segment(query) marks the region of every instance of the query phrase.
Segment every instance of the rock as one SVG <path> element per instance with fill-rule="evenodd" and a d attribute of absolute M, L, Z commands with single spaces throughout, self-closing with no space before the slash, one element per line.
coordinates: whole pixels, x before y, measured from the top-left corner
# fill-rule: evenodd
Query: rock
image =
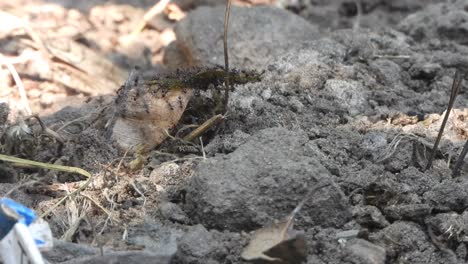
<path fill-rule="evenodd" d="M 370 264 L 382 264 L 386 263 L 386 253 L 385 248 L 381 247 L 362 239 L 354 239 L 349 241 L 346 246 L 346 250 L 348 254 L 345 256 L 345 260 L 351 263 Z"/>
<path fill-rule="evenodd" d="M 66 261 L 75 259 L 81 257 L 98 255 L 97 254 L 101 253 L 99 249 L 88 245 L 66 242 L 58 240 L 54 240 L 53 245 L 54 243 L 52 250 L 43 253 L 44 258 L 48 261 L 52 263 L 62 263 Z"/>
<path fill-rule="evenodd" d="M 224 255 L 228 252 L 223 252 L 222 245 L 221 241 L 218 241 L 215 236 L 201 225 L 196 225 L 189 228 L 187 232 L 178 242 L 178 251 L 177 259 L 182 261 L 180 263 L 206 263 L 211 261 L 215 264 L 214 259 L 218 259 L 220 254 Z"/>
<path fill-rule="evenodd" d="M 468 31 L 468 13 L 464 10 L 466 3 L 465 1 L 451 1 L 453 2 L 429 5 L 424 9 L 418 12 L 411 14 L 398 25 L 399 29 L 413 37 L 417 41 L 422 41 L 430 39 L 440 39 L 451 40 L 464 45 L 468 45 L 468 39 L 466 35 Z"/>
<path fill-rule="evenodd" d="M 410 68 L 409 73 L 411 77 L 415 78 L 431 80 L 435 78 L 438 72 L 442 70 L 442 68 L 439 64 L 435 63 L 416 63 Z"/>
<path fill-rule="evenodd" d="M 170 260 L 176 254 L 178 245 L 177 240 L 184 234 L 183 231 L 169 226 L 163 225 L 160 223 L 147 220 L 143 226 L 138 226 L 129 228 L 127 244 L 137 246 L 144 246 L 144 251 L 158 256 L 163 257 L 164 256 Z"/>
<path fill-rule="evenodd" d="M 385 248 L 388 256 L 391 259 L 398 256 L 401 258 L 403 253 L 408 252 L 416 254 L 423 254 L 430 256 L 429 254 L 430 250 L 434 250 L 434 248 L 430 242 L 422 229 L 417 223 L 398 221 L 385 228 L 375 233 L 373 233 L 369 236 L 369 240 L 374 243 Z M 422 247 L 429 251 L 421 252 Z"/>
<path fill-rule="evenodd" d="M 371 206 L 358 206 L 353 209 L 353 216 L 356 222 L 363 226 L 370 228 L 383 228 L 389 225 L 389 223 L 385 218 L 377 207 Z"/>
<path fill-rule="evenodd" d="M 330 75 L 334 74 L 332 70 L 336 65 L 343 62 L 347 53 L 345 46 L 332 39 L 326 38 L 315 40 L 302 44 L 298 47 L 293 46 L 278 57 L 270 59 L 268 66 L 268 70 L 272 73 L 272 77 L 279 83 L 288 82 L 290 86 L 297 86 L 302 89 L 306 89 L 317 90 L 323 88 L 323 85 Z"/>
<path fill-rule="evenodd" d="M 391 220 L 405 220 L 418 221 L 422 219 L 431 214 L 432 208 L 429 204 L 400 204 L 398 205 L 391 205 L 387 207 L 383 210 L 386 217 Z"/>
<path fill-rule="evenodd" d="M 250 135 L 240 130 L 235 130 L 232 134 L 228 135 L 217 136 L 206 146 L 205 151 L 210 154 L 223 153 L 231 153 L 241 145 L 247 141 Z"/>
<path fill-rule="evenodd" d="M 182 223 L 188 223 L 189 219 L 186 215 L 178 205 L 170 202 L 165 202 L 159 205 L 159 210 L 161 214 L 164 218 L 169 220 L 172 221 Z"/>
<path fill-rule="evenodd" d="M 369 108 L 367 101 L 367 95 L 361 84 L 355 81 L 347 80 L 345 81 L 337 79 L 330 79 L 326 81 L 325 88 L 330 94 L 336 98 L 339 103 L 343 105 L 348 111 L 350 115 L 354 116 L 364 112 Z"/>
<path fill-rule="evenodd" d="M 456 180 L 451 180 L 453 179 L 446 180 L 436 185 L 428 192 L 424 193 L 423 197 L 427 204 L 431 205 L 436 209 L 440 211 L 458 211 L 465 210 L 466 207 L 468 207 L 468 180 L 465 178 L 459 178 Z"/>
<path fill-rule="evenodd" d="M 229 59 L 231 68 L 254 68 L 259 70 L 265 68 L 267 62 L 302 42 L 318 38 L 318 32 L 317 28 L 298 16 L 288 11 L 270 6 L 249 8 L 233 7 L 230 14 L 231 18 L 228 31 Z M 177 45 L 183 52 L 189 65 L 224 65 L 223 40 L 223 32 L 224 6 L 216 7 L 201 7 L 188 14 L 176 27 Z M 260 28 L 253 25 L 261 25 Z"/>
<path fill-rule="evenodd" d="M 394 88 L 398 85 L 402 86 L 402 74 L 401 67 L 396 63 L 390 60 L 384 59 L 377 59 L 377 60 L 370 62 L 370 65 L 380 78 L 386 86 L 388 86 Z"/>
<path fill-rule="evenodd" d="M 418 169 L 414 167 L 408 167 L 399 173 L 396 177 L 397 181 L 402 183 L 406 185 L 411 191 L 419 195 L 422 195 L 433 188 L 441 182 L 444 176 L 435 174 L 429 174 L 422 172 Z"/>
<path fill-rule="evenodd" d="M 241 230 L 252 229 L 269 223 L 274 219 L 282 219 L 292 211 L 305 196 L 308 190 L 318 184 L 330 183 L 330 185 L 312 195 L 311 199 L 306 203 L 299 215 L 298 226 L 341 226 L 351 218 L 350 206 L 343 193 L 337 185 L 332 182 L 330 173 L 315 159 L 305 155 L 306 149 L 303 145 L 309 140 L 304 132 L 292 132 L 282 128 L 273 128 L 263 130 L 250 138 L 247 142 L 230 154 L 217 156 L 200 164 L 187 189 L 187 204 L 185 209 L 192 219 L 209 227 L 231 230 Z"/>
<path fill-rule="evenodd" d="M 466 214 L 460 215 L 456 213 L 452 212 L 450 213 L 441 213 L 427 219 L 426 223 L 433 233 L 438 239 L 443 241 L 447 243 L 452 242 L 458 243 L 467 241 L 465 235 L 468 230 L 468 222 L 466 222 Z"/>
<path fill-rule="evenodd" d="M 167 264 L 171 263 L 171 259 L 167 256 L 163 256 L 143 251 L 125 251 L 123 252 L 115 252 L 103 255 L 99 255 L 90 257 L 79 258 L 64 262 L 61 264 L 92 264 L 115 263 L 137 264 L 144 263 L 150 263 Z"/>

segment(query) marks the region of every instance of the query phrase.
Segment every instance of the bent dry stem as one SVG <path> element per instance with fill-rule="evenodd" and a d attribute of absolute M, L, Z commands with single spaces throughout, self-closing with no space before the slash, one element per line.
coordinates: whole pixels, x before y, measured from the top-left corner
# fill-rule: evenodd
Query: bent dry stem
<path fill-rule="evenodd" d="M 86 177 L 87 181 L 83 184 L 79 186 L 76 190 L 67 195 L 61 199 L 45 212 L 40 216 L 41 218 L 48 215 L 60 205 L 68 198 L 77 194 L 86 188 L 90 184 L 94 177 L 87 171 L 77 167 L 73 167 L 44 163 L 15 157 L 2 154 L 0 154 L 0 160 L 8 162 L 19 165 L 45 169 L 72 173 L 76 173 Z"/>
<path fill-rule="evenodd" d="M 451 93 L 449 101 L 445 115 L 440 129 L 432 150 L 426 166 L 424 170 L 422 171 L 425 171 L 431 168 L 432 164 L 434 158 L 443 133 L 449 116 L 454 104 L 456 98 L 459 92 L 462 80 L 462 78 L 461 74 L 459 70 L 456 70 L 452 86 Z"/>

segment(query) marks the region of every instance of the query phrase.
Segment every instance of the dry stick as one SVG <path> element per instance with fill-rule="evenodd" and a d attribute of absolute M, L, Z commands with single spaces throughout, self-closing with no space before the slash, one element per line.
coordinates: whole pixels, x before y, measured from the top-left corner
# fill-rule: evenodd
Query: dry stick
<path fill-rule="evenodd" d="M 22 107 L 23 109 L 21 110 L 25 110 L 27 115 L 31 115 L 32 113 L 31 109 L 29 105 L 29 101 L 26 94 L 24 86 L 14 66 L 4 58 L 4 56 L 0 54 L 0 64 L 5 65 L 9 71 L 13 78 L 15 82 L 19 92 L 21 100 Z"/>
<path fill-rule="evenodd" d="M 424 170 L 425 171 L 431 168 L 432 164 L 434 158 L 444 130 L 449 116 L 454 104 L 456 98 L 459 92 L 462 80 L 462 78 L 461 74 L 459 70 L 456 70 L 452 86 L 451 93 L 447 109 L 440 129 L 435 143 L 434 145 L 426 166 Z"/>
<path fill-rule="evenodd" d="M 55 139 L 61 144 L 65 144 L 65 139 L 60 135 L 46 126 L 45 125 L 42 121 L 38 115 L 34 115 L 30 117 L 33 118 L 35 118 L 38 122 L 41 127 L 43 133 Z"/>
<path fill-rule="evenodd" d="M 228 32 L 229 18 L 231 6 L 231 0 L 227 0 L 226 8 L 225 10 L 224 27 L 224 31 L 223 42 L 224 50 L 225 70 L 226 74 L 225 79 L 225 94 L 223 110 L 222 114 L 224 115 L 227 111 L 229 99 L 230 82 L 229 71 L 229 63 L 228 48 L 228 44 L 227 40 L 228 36 Z"/>
<path fill-rule="evenodd" d="M 209 128 L 213 127 L 219 123 L 220 121 L 224 119 L 224 116 L 219 114 L 214 116 L 213 117 L 206 121 L 204 123 L 194 130 L 189 134 L 182 139 L 185 141 L 191 141 L 205 133 Z"/>
<path fill-rule="evenodd" d="M 119 223 L 121 222 L 113 218 L 110 212 L 105 208 L 97 201 L 95 200 L 91 197 L 87 195 L 82 193 L 81 196 L 85 197 L 84 198 L 88 199 L 93 203 L 100 209 L 113 221 Z"/>
<path fill-rule="evenodd" d="M 460 154 L 456 162 L 452 171 L 452 176 L 455 177 L 459 176 L 460 172 L 460 169 L 463 163 L 464 159 L 466 156 L 468 152 L 468 139 L 465 143 L 461 153 Z"/>
<path fill-rule="evenodd" d="M 359 29 L 362 15 L 363 14 L 362 1 L 360 0 L 356 0 L 355 3 L 357 10 L 357 14 L 353 27 L 353 31 L 357 31 Z"/>

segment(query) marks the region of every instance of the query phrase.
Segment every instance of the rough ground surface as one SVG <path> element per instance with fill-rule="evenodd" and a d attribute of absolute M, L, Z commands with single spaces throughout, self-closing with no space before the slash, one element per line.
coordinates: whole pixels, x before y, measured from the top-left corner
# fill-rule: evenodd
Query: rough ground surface
<path fill-rule="evenodd" d="M 51 163 L 79 166 L 94 173 L 96 181 L 83 193 L 95 201 L 82 196 L 61 206 L 47 218 L 56 237 L 73 242 L 58 242 L 54 250 L 45 255 L 51 263 L 109 263 L 114 261 L 129 263 L 243 263 L 240 256 L 252 235 L 251 231 L 285 218 L 304 199 L 311 188 L 325 182 L 330 185 L 312 194 L 297 216 L 295 228 L 303 232 L 307 245 L 307 263 L 466 263 L 468 258 L 468 166 L 463 166 L 459 178 L 451 177 L 451 168 L 468 136 L 468 94 L 464 85 L 451 114 L 432 168 L 423 170 L 447 105 L 455 69 L 468 70 L 468 1 L 404 1 L 362 0 L 362 15 L 353 1 L 300 1 L 279 1 L 276 6 L 286 6 L 287 10 L 272 6 L 233 8 L 230 25 L 229 46 L 232 69 L 254 69 L 262 74 L 262 81 L 235 86 L 230 98 L 228 112 L 224 123 L 204 135 L 203 144 L 181 145 L 178 139 L 168 139 L 161 147 L 140 156 L 120 154 L 109 139 L 101 109 L 109 104 L 113 95 L 90 98 L 87 94 L 57 88 L 46 90 L 58 97 L 71 94 L 82 99 L 77 105 L 53 111 L 42 101 L 33 100 L 50 113 L 42 115 L 47 126 L 62 133 L 67 139 L 63 146 L 46 137 L 36 137 L 40 130 L 33 120 L 27 121 L 35 133 L 16 140 L 10 132 L 16 127 L 8 116 L 7 106 L 0 101 L 0 131 L 3 135 L 2 150 L 11 154 Z M 222 41 L 223 8 L 210 1 L 194 1 L 180 6 L 208 5 L 187 11 L 187 17 L 175 26 L 176 42 L 155 48 L 151 29 L 142 33 L 141 49 L 123 48 L 119 42 L 96 38 L 96 32 L 89 31 L 80 40 L 128 68 L 145 59 L 150 66 L 163 60 L 168 68 L 192 66 L 200 68 L 223 64 Z M 10 196 L 42 212 L 67 191 L 76 188 L 79 177 L 69 174 L 17 168 L 0 162 L 0 193 L 4 194 L 19 184 L 25 185 L 13 191 Z M 170 134 L 181 136 L 186 125 L 198 124 L 211 115 L 210 107 L 216 106 L 216 86 L 204 91 L 196 92 L 178 126 Z M 115 3 L 94 7 L 87 5 L 74 6 L 75 1 L 53 1 L 79 10 L 72 17 L 88 16 L 95 19 L 97 10 L 121 10 L 122 6 Z M 114 40 L 120 31 L 129 32 L 128 17 L 117 16 L 101 23 L 111 27 Z M 148 6 L 142 1 L 134 1 L 133 14 L 140 16 Z M 11 51 L 11 46 L 0 43 L 2 54 Z M 25 79 L 30 78 L 27 66 L 21 72 Z M 110 50 L 104 48 L 111 43 L 118 45 Z M 151 78 L 151 69 L 141 74 Z M 63 124 L 73 120 L 72 124 L 60 129 Z"/>

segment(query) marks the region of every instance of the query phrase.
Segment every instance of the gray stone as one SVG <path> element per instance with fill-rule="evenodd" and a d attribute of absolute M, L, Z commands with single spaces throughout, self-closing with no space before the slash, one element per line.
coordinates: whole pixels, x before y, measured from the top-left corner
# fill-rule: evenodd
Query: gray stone
<path fill-rule="evenodd" d="M 351 218 L 350 206 L 341 189 L 333 183 L 331 174 L 315 159 L 305 155 L 306 150 L 304 145 L 309 140 L 304 132 L 292 132 L 282 128 L 263 129 L 231 154 L 218 156 L 200 164 L 187 189 L 187 203 L 186 210 L 194 220 L 209 227 L 231 230 L 242 230 L 251 229 L 269 223 L 274 219 L 282 219 L 290 213 L 306 195 L 309 190 L 318 184 L 327 183 L 331 184 L 313 195 L 300 212 L 297 223 L 299 227 L 316 225 L 327 226 L 341 226 Z"/>
<path fill-rule="evenodd" d="M 381 247 L 362 239 L 353 239 L 347 243 L 346 247 L 347 255 L 345 256 L 345 260 L 351 263 L 370 264 L 384 264 L 386 260 L 386 253 L 385 248 Z"/>
<path fill-rule="evenodd" d="M 398 25 L 399 29 L 413 37 L 416 41 L 421 41 L 434 38 L 435 39 L 439 39 L 452 40 L 461 44 L 468 45 L 468 39 L 467 35 L 468 29 L 468 14 L 464 9 L 467 1 L 452 1 L 449 3 L 444 3 L 429 5 L 424 9 L 420 11 L 410 15 Z"/>
<path fill-rule="evenodd" d="M 310 89 L 317 90 L 323 88 L 323 85 L 330 75 L 334 75 L 333 69 L 337 64 L 342 63 L 346 55 L 346 48 L 335 40 L 326 38 L 303 43 L 299 47 L 292 46 L 277 58 L 272 58 L 269 63 L 268 69 L 272 74 L 273 79 L 280 83 L 287 82 L 289 86 L 297 86 L 302 89 Z"/>
<path fill-rule="evenodd" d="M 68 242 L 58 240 L 54 240 L 53 244 L 54 244 L 53 248 L 49 251 L 43 252 L 43 257 L 48 261 L 52 263 L 61 263 L 66 261 L 75 259 L 81 257 L 90 256 L 94 256 L 100 253 L 99 249 L 88 245 Z"/>
<path fill-rule="evenodd" d="M 152 254 L 156 254 L 162 256 L 166 256 L 170 259 L 176 254 L 178 245 L 177 240 L 183 235 L 183 231 L 172 227 L 163 225 L 160 223 L 147 220 L 143 226 L 138 226 L 129 228 L 128 237 L 127 243 L 131 245 L 138 246 L 143 246 L 145 251 Z"/>
<path fill-rule="evenodd" d="M 440 211 L 458 211 L 465 210 L 466 207 L 468 207 L 468 180 L 465 178 L 461 178 L 457 180 L 459 181 L 446 180 L 434 186 L 431 190 L 427 192 L 423 195 L 425 202 Z"/>
<path fill-rule="evenodd" d="M 233 7 L 231 11 L 228 37 L 230 61 L 231 68 L 253 68 L 260 69 L 265 68 L 267 62 L 302 42 L 316 39 L 318 35 L 317 28 L 298 16 L 288 11 L 270 6 L 248 8 Z M 176 26 L 177 44 L 186 56 L 188 63 L 194 65 L 224 65 L 223 40 L 223 30 L 224 6 L 217 7 L 201 7 L 188 14 L 189 15 Z"/>
<path fill-rule="evenodd" d="M 370 228 L 383 228 L 389 225 L 388 221 L 385 218 L 377 207 L 371 206 L 356 206 L 353 210 L 353 216 L 356 222 L 363 226 Z"/>
<path fill-rule="evenodd" d="M 159 255 L 148 252 L 142 251 L 126 251 L 122 252 L 114 252 L 109 254 L 92 256 L 93 257 L 87 257 L 75 259 L 66 262 L 62 262 L 62 264 L 99 264 L 122 263 L 131 264 L 150 263 L 167 264 L 171 263 L 171 258 L 167 256 L 163 255 Z"/>
<path fill-rule="evenodd" d="M 437 236 L 440 241 L 444 241 L 446 243 L 452 242 L 458 243 L 466 241 L 466 237 L 465 235 L 468 228 L 466 220 L 463 216 L 453 212 L 449 213 L 442 213 L 432 217 L 429 217 L 425 222 L 431 230 L 435 236 Z"/>
<path fill-rule="evenodd" d="M 361 84 L 356 81 L 348 80 L 330 79 L 326 81 L 325 88 L 326 92 L 327 91 L 336 98 L 338 102 L 344 106 L 352 116 L 365 112 L 369 107 L 367 100 L 367 94 L 363 88 Z"/>
<path fill-rule="evenodd" d="M 430 252 L 435 250 L 435 248 L 428 240 L 428 238 L 422 228 L 417 223 L 398 221 L 385 228 L 375 233 L 373 233 L 369 236 L 370 241 L 385 248 L 387 253 L 387 256 L 392 259 L 398 256 L 402 258 L 403 253 L 408 253 L 412 255 L 426 255 L 427 262 L 417 262 L 420 263 L 430 263 Z M 426 249 L 422 252 L 420 250 L 424 248 Z"/>
<path fill-rule="evenodd" d="M 159 210 L 162 216 L 166 219 L 177 222 L 182 223 L 187 223 L 189 220 L 185 214 L 180 207 L 176 204 L 169 202 L 165 202 L 159 205 Z"/>
<path fill-rule="evenodd" d="M 186 254 L 190 252 L 190 255 L 197 257 L 202 257 L 210 254 L 213 248 L 216 248 L 213 244 L 213 238 L 212 234 L 201 225 L 195 225 L 189 229 L 187 233 L 179 240 L 179 247 L 182 251 L 186 253 Z"/>
<path fill-rule="evenodd" d="M 418 221 L 425 218 L 427 216 L 431 214 L 432 208 L 429 204 L 399 204 L 397 205 L 391 205 L 384 208 L 384 212 L 386 217 L 391 220 L 407 220 Z"/>
<path fill-rule="evenodd" d="M 217 239 L 212 233 L 205 229 L 205 227 L 201 225 L 195 225 L 190 228 L 178 242 L 178 250 L 177 259 L 182 263 L 206 263 L 215 260 L 212 258 L 219 258 L 220 250 L 223 247 L 222 242 Z"/>
<path fill-rule="evenodd" d="M 205 151 L 210 154 L 221 153 L 228 153 L 232 152 L 236 149 L 241 145 L 246 142 L 250 135 L 240 130 L 235 130 L 232 134 L 228 135 L 218 135 L 205 147 Z"/>

